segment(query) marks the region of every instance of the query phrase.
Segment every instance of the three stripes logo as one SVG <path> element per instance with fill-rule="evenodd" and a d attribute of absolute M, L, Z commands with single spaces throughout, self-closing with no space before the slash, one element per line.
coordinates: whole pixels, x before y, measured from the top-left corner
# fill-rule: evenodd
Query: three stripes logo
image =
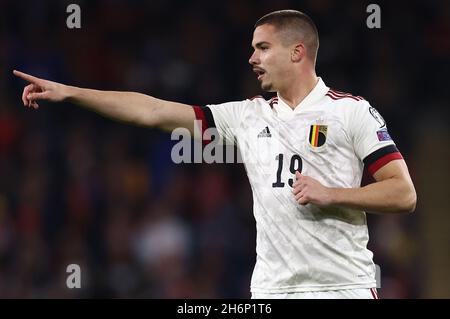
<path fill-rule="evenodd" d="M 257 136 L 257 138 L 267 137 L 271 137 L 272 136 L 268 127 L 267 125 Z"/>
<path fill-rule="evenodd" d="M 311 125 L 310 129 L 309 138 L 309 143 L 314 147 L 319 147 L 325 144 L 327 135 L 327 125 Z"/>

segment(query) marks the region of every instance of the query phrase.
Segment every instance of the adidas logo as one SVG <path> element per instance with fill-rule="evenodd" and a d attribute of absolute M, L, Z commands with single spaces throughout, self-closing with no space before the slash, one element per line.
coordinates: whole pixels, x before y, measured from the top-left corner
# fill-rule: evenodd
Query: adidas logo
<path fill-rule="evenodd" d="M 273 135 L 269 132 L 271 131 L 269 129 L 267 125 L 257 136 L 258 138 L 265 137 L 270 137 Z"/>

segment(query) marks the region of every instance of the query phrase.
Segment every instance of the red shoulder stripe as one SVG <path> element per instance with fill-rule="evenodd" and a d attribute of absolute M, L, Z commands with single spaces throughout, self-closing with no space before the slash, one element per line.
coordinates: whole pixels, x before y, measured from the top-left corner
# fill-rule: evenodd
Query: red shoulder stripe
<path fill-rule="evenodd" d="M 364 98 L 360 96 L 355 96 L 351 94 L 337 91 L 331 89 L 327 92 L 326 96 L 328 96 L 334 100 L 342 99 L 345 98 L 349 98 L 353 99 L 357 101 L 363 100 Z"/>
<path fill-rule="evenodd" d="M 351 97 L 361 100 L 359 99 L 364 99 L 360 96 L 355 96 L 349 93 L 342 92 L 333 90 L 329 90 L 329 94 L 330 93 L 336 96 L 337 97 Z"/>
<path fill-rule="evenodd" d="M 358 101 L 360 100 L 355 97 L 351 96 L 338 96 L 334 95 L 331 93 L 327 93 L 326 96 L 327 96 L 334 100 L 337 100 L 346 98 L 350 98 L 356 101 Z"/>
<path fill-rule="evenodd" d="M 269 102 L 270 107 L 273 108 L 274 105 L 277 104 L 278 104 L 278 97 L 274 97 L 270 99 Z"/>
<path fill-rule="evenodd" d="M 404 159 L 400 152 L 393 152 L 395 153 L 390 153 L 385 155 L 377 160 L 373 163 L 368 166 L 368 171 L 372 176 L 382 167 L 387 164 L 391 161 L 400 159 Z"/>
<path fill-rule="evenodd" d="M 330 88 L 329 93 L 335 94 L 333 95 L 337 96 L 345 97 L 350 96 L 361 100 L 365 99 L 361 96 L 356 96 L 350 93 L 343 92 L 334 90 L 335 89 L 331 89 Z"/>

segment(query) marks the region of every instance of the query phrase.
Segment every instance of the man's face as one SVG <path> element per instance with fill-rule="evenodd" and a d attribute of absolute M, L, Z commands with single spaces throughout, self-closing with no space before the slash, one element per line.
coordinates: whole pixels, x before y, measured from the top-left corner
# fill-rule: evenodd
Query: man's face
<path fill-rule="evenodd" d="M 279 32 L 271 24 L 263 24 L 255 29 L 253 36 L 252 46 L 254 51 L 248 62 L 252 65 L 254 71 L 257 75 L 263 90 L 271 92 L 280 90 L 289 79 L 289 75 L 292 71 L 291 54 L 291 48 L 282 45 Z"/>

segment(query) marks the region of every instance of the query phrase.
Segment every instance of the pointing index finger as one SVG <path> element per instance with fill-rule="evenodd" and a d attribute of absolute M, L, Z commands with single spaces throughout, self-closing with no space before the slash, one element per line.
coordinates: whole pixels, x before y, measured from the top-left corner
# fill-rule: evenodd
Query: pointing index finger
<path fill-rule="evenodd" d="M 29 82 L 37 84 L 40 82 L 40 79 L 31 75 L 15 70 L 13 70 L 13 74 L 16 76 L 21 78 Z"/>

